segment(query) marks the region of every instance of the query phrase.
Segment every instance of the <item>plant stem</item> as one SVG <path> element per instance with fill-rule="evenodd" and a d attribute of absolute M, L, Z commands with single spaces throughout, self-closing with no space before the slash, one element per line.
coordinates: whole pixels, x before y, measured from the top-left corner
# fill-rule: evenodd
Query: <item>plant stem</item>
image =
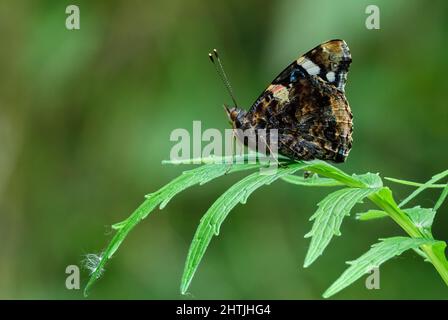
<path fill-rule="evenodd" d="M 375 204 L 389 214 L 389 215 L 407 234 L 413 238 L 423 238 L 425 237 L 409 218 L 395 203 L 395 200 L 391 205 L 390 201 L 387 201 L 382 197 L 377 192 L 369 196 L 369 199 Z M 434 250 L 434 245 L 422 245 L 421 248 L 425 253 L 428 259 L 433 265 L 447 286 L 448 286 L 448 261 L 444 255 L 437 255 Z"/>
<path fill-rule="evenodd" d="M 448 262 L 445 256 L 443 255 L 437 255 L 434 250 L 434 245 L 423 245 L 422 248 L 428 257 L 428 258 L 434 266 L 444 281 L 447 286 L 448 286 L 448 267 L 447 269 Z"/>
<path fill-rule="evenodd" d="M 412 238 L 425 238 L 426 236 L 422 234 L 420 230 L 416 227 L 409 217 L 398 206 L 392 196 L 392 195 L 389 189 L 390 195 L 389 199 L 384 198 L 379 191 L 372 194 L 368 197 L 373 203 L 383 210 Z M 442 254 L 437 254 L 435 250 L 436 245 L 422 245 L 421 248 L 426 255 L 427 259 L 431 262 L 447 286 L 448 286 L 448 262 L 444 253 Z M 342 172 L 336 175 L 317 168 L 310 167 L 308 170 L 312 171 L 326 177 L 334 179 L 341 182 L 349 187 L 368 187 L 360 185 L 361 182 Z"/>
<path fill-rule="evenodd" d="M 413 238 L 419 238 L 424 237 L 419 230 L 412 222 L 406 214 L 396 205 L 395 206 L 390 204 L 389 201 L 385 201 L 378 193 L 374 193 L 368 197 L 369 199 L 380 208 L 384 210 L 397 224 Z"/>

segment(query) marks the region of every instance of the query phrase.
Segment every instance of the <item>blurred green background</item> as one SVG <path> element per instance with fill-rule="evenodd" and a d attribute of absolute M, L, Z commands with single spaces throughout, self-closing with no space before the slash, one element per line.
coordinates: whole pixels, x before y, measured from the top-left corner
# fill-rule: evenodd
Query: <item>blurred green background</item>
<path fill-rule="evenodd" d="M 295 58 L 323 41 L 334 38 L 345 39 L 351 50 L 353 61 L 345 90 L 355 116 L 354 145 L 348 161 L 340 167 L 351 173 L 379 172 L 384 176 L 422 181 L 447 168 L 448 109 L 446 101 L 448 86 L 446 54 L 448 50 L 448 6 L 446 1 L 275 1 L 90 1 L 8 1 L 0 2 L 0 293 L 0 298 L 35 298 L 68 299 L 82 298 L 82 291 L 65 289 L 65 266 L 80 263 L 85 254 L 102 250 L 111 236 L 111 224 L 125 218 L 142 202 L 144 194 L 154 191 L 181 173 L 186 167 L 160 165 L 174 144 L 168 140 L 174 128 L 192 129 L 192 120 L 201 120 L 203 128 L 229 128 L 221 105 L 230 101 L 206 55 L 213 47 L 219 49 L 240 104 L 248 107 L 273 78 Z M 356 222 L 353 213 L 342 226 L 343 236 L 335 239 L 321 258 L 308 269 L 301 268 L 310 241 L 302 236 L 312 227 L 309 218 L 329 189 L 310 189 L 295 187 L 280 181 L 254 193 L 246 204 L 233 210 L 224 224 L 219 237 L 213 240 L 190 288 L 193 298 L 317 299 L 346 267 L 344 262 L 362 255 L 378 238 L 404 234 L 390 221 Z M 233 175 L 181 193 L 162 211 L 157 211 L 133 230 L 107 267 L 106 273 L 93 289 L 90 298 L 185 299 L 179 293 L 180 280 L 189 245 L 201 216 L 218 196 L 243 175 Z M 366 290 L 363 278 L 333 298 L 337 299 L 448 298 L 448 290 L 432 266 L 411 251 L 381 267 L 381 290 Z M 70 31 L 65 28 L 65 7 L 71 4 L 79 5 L 81 13 L 81 30 Z M 368 30 L 365 26 L 367 4 L 377 4 L 381 11 L 381 30 Z M 433 231 L 437 238 L 448 240 L 448 209 L 446 205 L 438 213 Z M 426 192 L 417 199 L 422 206 L 433 207 L 438 192 Z M 390 184 L 398 199 L 403 199 L 411 189 Z M 81 286 L 86 285 L 88 273 L 83 271 Z"/>

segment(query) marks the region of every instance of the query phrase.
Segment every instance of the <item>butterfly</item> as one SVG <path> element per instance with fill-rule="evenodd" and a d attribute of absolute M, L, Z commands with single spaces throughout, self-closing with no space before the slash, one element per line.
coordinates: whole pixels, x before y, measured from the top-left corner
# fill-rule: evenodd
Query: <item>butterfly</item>
<path fill-rule="evenodd" d="M 276 151 L 280 154 L 295 160 L 307 160 L 318 159 L 332 161 L 337 163 L 346 161 L 352 146 L 353 116 L 344 92 L 349 67 L 352 60 L 348 46 L 344 40 L 335 39 L 320 44 L 295 60 L 280 73 L 262 93 L 247 111 L 239 108 L 236 103 L 229 83 L 216 50 L 210 56 L 213 63 L 217 62 L 217 68 L 233 99 L 235 106 L 231 107 L 225 106 L 228 117 L 234 129 L 248 130 L 252 128 L 256 131 L 262 129 L 266 130 L 277 129 Z"/>

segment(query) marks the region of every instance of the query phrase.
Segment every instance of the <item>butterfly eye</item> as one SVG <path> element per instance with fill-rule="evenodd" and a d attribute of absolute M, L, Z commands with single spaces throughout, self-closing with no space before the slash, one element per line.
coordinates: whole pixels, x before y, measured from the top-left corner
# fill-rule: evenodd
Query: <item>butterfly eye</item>
<path fill-rule="evenodd" d="M 332 63 L 332 69 L 337 69 L 337 64 L 336 63 Z"/>

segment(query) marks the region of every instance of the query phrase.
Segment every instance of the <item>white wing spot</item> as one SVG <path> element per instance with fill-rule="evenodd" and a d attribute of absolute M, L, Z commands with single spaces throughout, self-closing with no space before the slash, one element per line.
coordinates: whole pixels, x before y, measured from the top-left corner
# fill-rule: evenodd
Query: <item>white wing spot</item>
<path fill-rule="evenodd" d="M 319 74 L 320 70 L 319 66 L 312 62 L 311 60 L 304 58 L 299 64 L 311 75 L 315 75 Z"/>
<path fill-rule="evenodd" d="M 327 73 L 326 76 L 327 80 L 330 82 L 334 82 L 335 80 L 335 73 L 332 71 L 331 71 Z"/>

